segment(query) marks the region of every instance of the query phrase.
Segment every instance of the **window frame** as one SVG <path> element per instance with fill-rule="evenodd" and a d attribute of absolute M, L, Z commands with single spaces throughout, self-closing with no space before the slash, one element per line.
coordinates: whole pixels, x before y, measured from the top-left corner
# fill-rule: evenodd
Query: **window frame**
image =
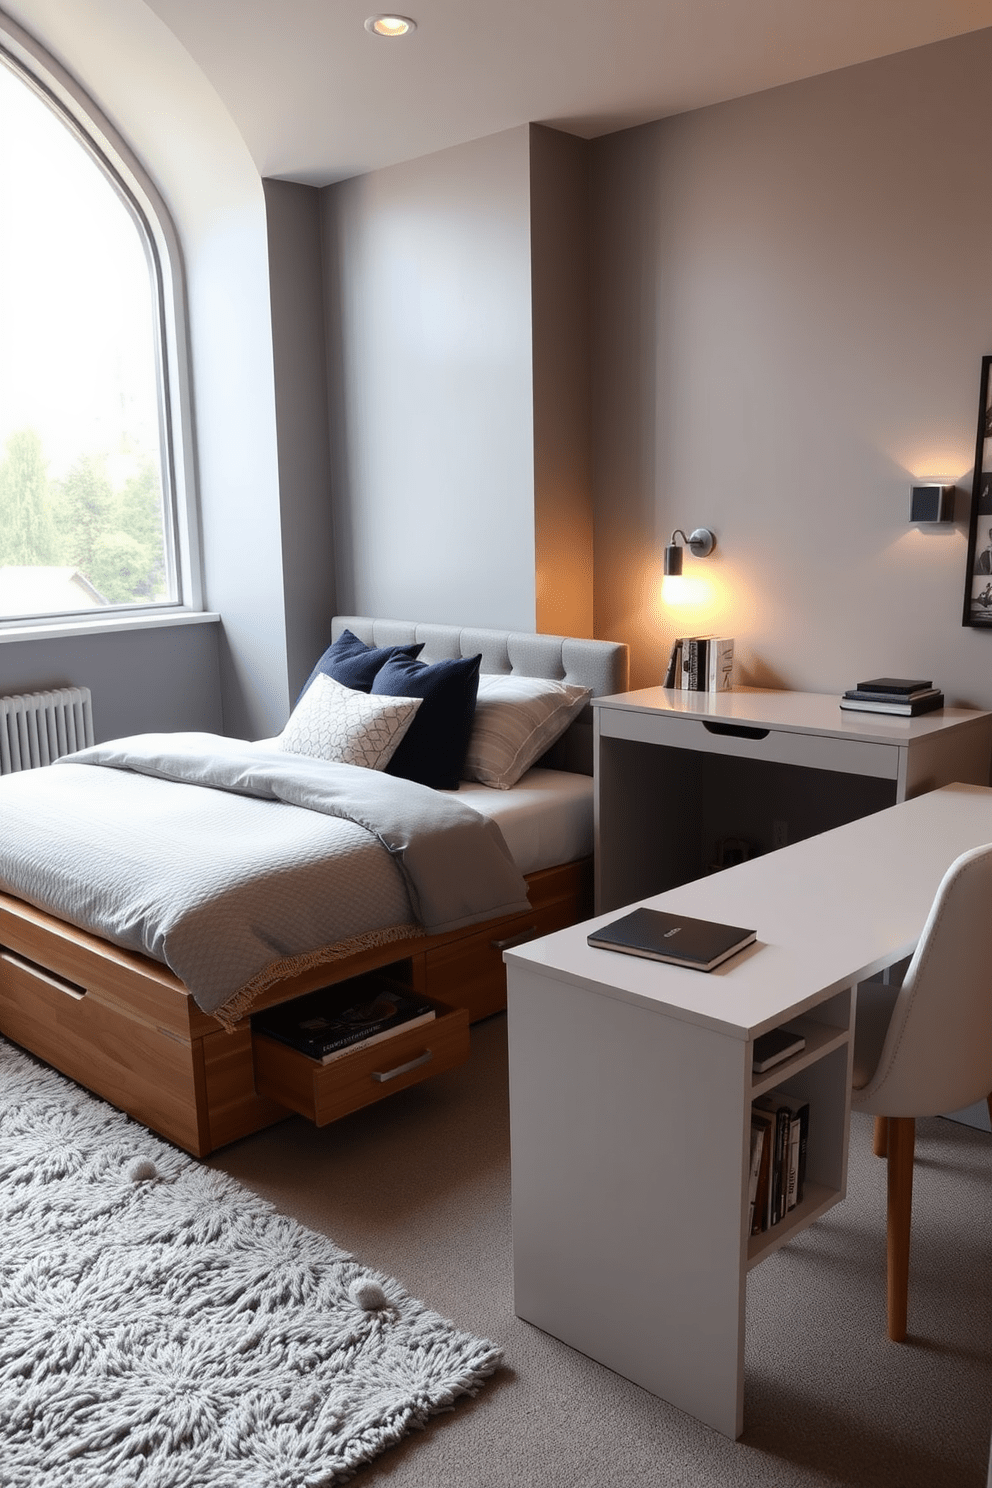
<path fill-rule="evenodd" d="M 179 238 L 169 210 L 145 168 L 84 88 L 32 37 L 0 11 L 0 65 L 6 65 L 54 111 L 104 175 L 133 220 L 148 263 L 154 312 L 160 453 L 167 571 L 174 581 L 176 598 L 152 603 L 101 606 L 98 611 L 41 612 L 27 616 L 0 618 L 0 640 L 14 639 L 23 632 L 71 634 L 167 624 L 187 618 L 204 618 L 198 526 L 186 282 Z"/>

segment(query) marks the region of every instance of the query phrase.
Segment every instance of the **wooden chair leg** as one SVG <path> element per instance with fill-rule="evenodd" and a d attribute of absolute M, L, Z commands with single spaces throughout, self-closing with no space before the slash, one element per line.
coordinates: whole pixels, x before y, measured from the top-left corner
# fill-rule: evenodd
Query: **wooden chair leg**
<path fill-rule="evenodd" d="M 876 1157 L 887 1157 L 887 1118 L 880 1116 L 876 1116 L 874 1124 L 873 1152 Z M 992 1103 L 992 1094 L 989 1099 Z M 992 1111 L 992 1104 L 989 1109 Z"/>
<path fill-rule="evenodd" d="M 887 1289 L 888 1335 L 892 1341 L 901 1342 L 906 1338 L 907 1319 L 910 1240 L 915 1132 L 915 1120 L 911 1118 L 887 1118 Z"/>

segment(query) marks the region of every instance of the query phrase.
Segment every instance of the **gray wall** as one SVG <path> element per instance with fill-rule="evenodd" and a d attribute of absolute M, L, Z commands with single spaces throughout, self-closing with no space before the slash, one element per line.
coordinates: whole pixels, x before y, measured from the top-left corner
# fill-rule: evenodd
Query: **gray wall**
<path fill-rule="evenodd" d="M 978 33 L 609 137 L 588 145 L 527 126 L 319 192 L 335 504 L 332 553 L 319 452 L 320 351 L 295 274 L 314 279 L 313 198 L 305 187 L 269 190 L 270 314 L 262 192 L 230 123 L 159 22 L 124 0 L 87 0 L 81 11 L 46 6 L 46 32 L 151 165 L 175 215 L 189 269 L 207 602 L 224 625 L 0 645 L 0 693 L 60 679 L 99 684 L 98 729 L 212 725 L 219 674 L 228 733 L 274 733 L 332 609 L 529 629 L 556 612 L 584 630 L 581 574 L 590 564 L 581 431 L 585 373 L 581 234 L 588 157 L 592 304 L 592 484 L 595 495 L 595 633 L 632 642 L 634 685 L 657 680 L 673 633 L 718 629 L 737 636 L 742 681 L 834 691 L 873 671 L 935 675 L 952 700 L 992 706 L 992 640 L 960 626 L 969 471 L 974 447 L 980 356 L 992 350 L 988 257 L 992 201 L 983 190 L 984 99 L 992 58 L 992 31 Z M 715 558 L 685 569 L 706 584 L 696 609 L 659 600 L 660 550 L 671 529 L 704 523 L 718 531 Z M 949 532 L 910 529 L 906 519 L 910 481 L 938 476 L 960 482 L 959 521 Z M 552 586 L 545 581 L 558 544 L 573 543 Z M 113 28 L 88 24 L 113 11 Z"/>
<path fill-rule="evenodd" d="M 535 624 L 535 551 L 530 279 L 529 130 L 521 128 L 328 187 L 322 193 L 338 603 L 345 612 L 532 630 Z"/>
<path fill-rule="evenodd" d="M 961 627 L 968 497 L 958 498 L 959 521 L 949 530 L 911 528 L 907 521 L 910 482 L 943 476 L 970 491 L 981 356 L 992 351 L 992 196 L 984 188 L 992 31 L 985 31 L 604 138 L 592 145 L 596 542 L 595 633 L 632 642 L 633 685 L 656 683 L 674 633 L 717 630 L 737 636 L 742 681 L 832 692 L 877 673 L 934 676 L 952 700 L 992 707 L 992 638 Z M 697 606 L 667 607 L 658 597 L 662 545 L 674 526 L 715 528 L 719 546 L 711 561 L 685 566 L 707 589 Z"/>
<path fill-rule="evenodd" d="M 223 732 L 218 651 L 218 624 L 207 623 L 37 640 L 10 641 L 0 644 L 0 696 L 63 686 L 88 686 L 91 690 L 96 742 L 137 733 L 182 730 Z"/>
<path fill-rule="evenodd" d="M 291 698 L 295 698 L 330 638 L 330 621 L 336 610 L 334 582 L 330 464 L 320 228 L 319 191 L 314 187 L 276 180 L 264 180 L 268 236 L 283 576 L 285 598 L 287 663 Z"/>

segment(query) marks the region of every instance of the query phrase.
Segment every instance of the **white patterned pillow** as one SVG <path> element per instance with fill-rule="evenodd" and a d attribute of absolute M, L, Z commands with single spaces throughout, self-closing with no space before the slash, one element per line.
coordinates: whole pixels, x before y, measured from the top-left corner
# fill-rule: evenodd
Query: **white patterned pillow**
<path fill-rule="evenodd" d="M 367 694 L 350 689 L 324 674 L 319 674 L 297 704 L 278 740 L 278 747 L 287 752 L 378 770 L 385 768 L 410 725 L 423 700 Z"/>
<path fill-rule="evenodd" d="M 511 674 L 497 675 L 482 674 L 480 678 L 472 731 L 461 777 L 500 789 L 509 789 L 550 748 L 582 709 L 591 695 L 590 689 L 549 680 Z"/>

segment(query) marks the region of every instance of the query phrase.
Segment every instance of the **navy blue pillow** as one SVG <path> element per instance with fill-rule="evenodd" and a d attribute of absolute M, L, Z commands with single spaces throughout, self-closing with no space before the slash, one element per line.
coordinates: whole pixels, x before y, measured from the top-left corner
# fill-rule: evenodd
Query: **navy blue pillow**
<path fill-rule="evenodd" d="M 375 676 L 386 661 L 396 654 L 411 658 L 417 658 L 425 643 L 416 643 L 406 646 L 373 648 L 368 646 L 346 628 L 320 658 L 300 694 L 301 699 L 318 675 L 323 674 L 354 690 L 370 693 Z"/>
<path fill-rule="evenodd" d="M 473 723 L 482 655 L 427 664 L 395 653 L 376 673 L 372 686 L 372 694 L 424 699 L 408 730 L 387 766 L 387 772 L 438 789 L 457 789 Z"/>

